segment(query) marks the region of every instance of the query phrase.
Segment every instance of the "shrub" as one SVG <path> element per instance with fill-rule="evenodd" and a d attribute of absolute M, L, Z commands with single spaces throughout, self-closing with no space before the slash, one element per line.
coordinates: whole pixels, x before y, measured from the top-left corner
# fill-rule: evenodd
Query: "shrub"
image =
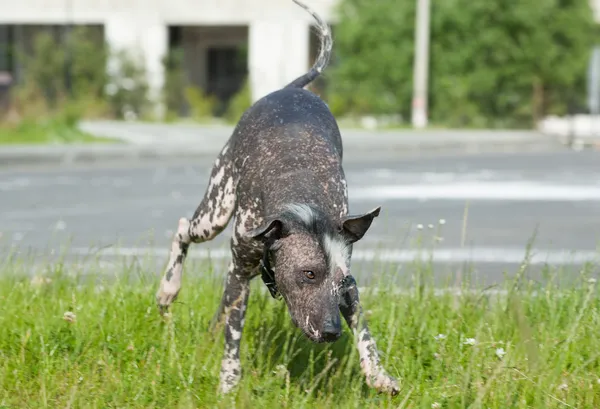
<path fill-rule="evenodd" d="M 121 119 L 136 119 L 146 114 L 149 103 L 148 95 L 149 87 L 147 81 L 145 68 L 140 57 L 128 51 L 118 50 L 113 53 L 113 65 L 109 75 L 109 82 L 106 87 L 107 98 L 113 115 Z"/>
<path fill-rule="evenodd" d="M 186 100 L 189 105 L 190 113 L 193 120 L 201 121 L 213 116 L 213 113 L 217 102 L 215 98 L 206 94 L 201 88 L 194 86 L 189 86 L 185 88 L 185 96 Z"/>
<path fill-rule="evenodd" d="M 251 91 L 247 77 L 242 86 L 238 92 L 233 96 L 229 102 L 227 109 L 224 116 L 227 121 L 231 123 L 236 123 L 247 109 L 251 106 L 252 100 L 251 95 Z"/>
<path fill-rule="evenodd" d="M 534 2 L 503 0 L 488 2 L 465 0 L 432 1 L 431 22 L 429 109 L 432 121 L 453 126 L 481 126 L 530 127 L 542 114 L 565 114 L 569 103 L 582 106 L 585 100 L 585 84 L 587 63 L 597 29 L 589 0 L 541 0 Z M 334 48 L 338 62 L 331 70 L 329 94 L 336 108 L 358 114 L 400 114 L 408 118 L 411 110 L 414 42 L 415 1 L 399 2 L 392 0 L 341 0 Z"/>
<path fill-rule="evenodd" d="M 166 110 L 166 116 L 168 119 L 175 118 L 183 114 L 187 108 L 186 91 L 187 80 L 183 68 L 183 50 L 179 48 L 170 51 L 163 59 L 163 64 L 165 71 L 165 83 L 163 89 L 163 100 Z"/>

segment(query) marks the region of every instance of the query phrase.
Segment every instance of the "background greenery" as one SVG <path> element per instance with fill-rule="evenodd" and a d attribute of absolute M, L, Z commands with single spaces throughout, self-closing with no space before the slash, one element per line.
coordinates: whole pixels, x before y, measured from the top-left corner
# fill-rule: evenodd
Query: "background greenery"
<path fill-rule="evenodd" d="M 600 41 L 589 0 L 508 0 L 486 1 L 458 0 L 433 0 L 431 14 L 430 97 L 430 112 L 432 122 L 449 126 L 508 127 L 531 127 L 541 116 L 549 114 L 565 114 L 570 110 L 585 110 L 587 67 L 592 46 Z M 339 114 L 387 114 L 400 113 L 406 118 L 410 116 L 412 86 L 414 43 L 415 1 L 377 0 L 342 0 L 339 6 L 340 21 L 335 28 L 336 68 L 328 71 L 329 95 L 333 108 Z"/>
<path fill-rule="evenodd" d="M 452 0 L 433 0 L 431 18 L 430 78 L 429 93 L 431 123 L 437 126 L 456 127 L 531 128 L 545 115 L 586 111 L 586 73 L 592 47 L 600 38 L 589 0 L 502 0 L 492 1 Z M 39 35 L 30 54 L 17 56 L 24 69 L 24 77 L 12 90 L 10 109 L 0 117 L 0 133 L 19 136 L 22 123 L 61 122 L 66 130 L 82 118 L 153 119 L 143 60 L 138 55 L 113 51 L 87 28 L 77 27 L 70 34 L 67 49 L 62 40 L 45 33 Z M 408 119 L 411 111 L 414 41 L 415 1 L 379 0 L 340 0 L 337 10 L 339 18 L 334 27 L 334 53 L 331 65 L 314 87 L 328 102 L 333 112 L 341 119 L 369 115 Z M 191 83 L 183 69 L 183 50 L 175 48 L 163 59 L 166 70 L 165 86 L 159 98 L 166 107 L 166 120 L 210 121 L 217 115 L 223 121 L 235 123 L 250 104 L 250 90 L 247 82 L 225 105 Z M 117 63 L 108 73 L 105 68 L 111 55 Z M 66 68 L 71 67 L 72 81 L 67 81 Z M 61 140 L 87 140 L 84 135 Z"/>

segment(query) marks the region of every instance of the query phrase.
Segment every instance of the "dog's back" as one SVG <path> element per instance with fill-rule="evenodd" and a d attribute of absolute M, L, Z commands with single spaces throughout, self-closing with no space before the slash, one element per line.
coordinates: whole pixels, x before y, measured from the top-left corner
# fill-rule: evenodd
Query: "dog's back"
<path fill-rule="evenodd" d="M 328 107 L 320 98 L 311 92 L 300 88 L 287 87 L 267 95 L 258 101 L 242 117 L 235 130 L 230 143 L 232 149 L 241 160 L 246 155 L 262 159 L 262 166 L 269 166 L 269 162 L 279 163 L 283 161 L 289 161 L 292 156 L 303 157 L 302 161 L 307 165 L 318 165 L 321 160 L 337 158 L 341 161 L 343 153 L 342 143 L 339 129 L 335 119 Z"/>
<path fill-rule="evenodd" d="M 339 129 L 334 117 L 325 103 L 317 96 L 311 92 L 300 88 L 286 87 L 264 97 L 245 113 L 235 130 L 230 143 L 230 147 L 239 179 L 240 190 L 249 193 L 249 197 L 270 198 L 266 201 L 273 211 L 288 201 L 312 202 L 332 212 L 339 213 L 346 205 L 344 175 L 342 167 L 343 148 Z"/>

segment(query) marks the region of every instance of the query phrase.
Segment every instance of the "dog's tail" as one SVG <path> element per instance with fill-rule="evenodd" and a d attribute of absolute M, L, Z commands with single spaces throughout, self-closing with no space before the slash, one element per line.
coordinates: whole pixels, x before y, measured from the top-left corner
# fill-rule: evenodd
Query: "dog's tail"
<path fill-rule="evenodd" d="M 319 32 L 320 42 L 320 52 L 314 64 L 311 68 L 309 72 L 299 77 L 287 85 L 286 88 L 302 88 L 309 84 L 319 76 L 329 63 L 332 49 L 332 38 L 331 31 L 327 23 L 322 20 L 320 16 L 305 4 L 298 0 L 292 0 L 298 5 L 311 14 L 316 21 L 316 26 Z"/>

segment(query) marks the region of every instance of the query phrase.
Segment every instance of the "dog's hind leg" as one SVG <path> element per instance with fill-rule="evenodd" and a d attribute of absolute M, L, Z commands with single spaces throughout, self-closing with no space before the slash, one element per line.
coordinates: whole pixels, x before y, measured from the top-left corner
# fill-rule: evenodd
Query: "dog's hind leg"
<path fill-rule="evenodd" d="M 181 218 L 172 242 L 170 256 L 165 273 L 161 281 L 159 289 L 156 295 L 156 301 L 161 312 L 164 312 L 177 297 L 181 287 L 183 265 L 191 242 L 199 243 L 211 240 L 225 229 L 233 213 L 235 206 L 235 190 L 236 186 L 233 161 L 229 152 L 229 144 L 226 144 L 215 161 L 212 169 L 209 183 L 203 199 L 197 208 L 191 220 Z"/>
<path fill-rule="evenodd" d="M 352 276 L 347 276 L 345 280 L 347 280 L 341 300 L 340 306 L 340 310 L 355 337 L 359 354 L 361 369 L 365 376 L 367 384 L 378 391 L 395 395 L 399 392 L 399 386 L 397 380 L 390 376 L 385 370 L 381 364 L 375 341 L 371 334 L 363 314 L 359 299 L 358 289 Z"/>

